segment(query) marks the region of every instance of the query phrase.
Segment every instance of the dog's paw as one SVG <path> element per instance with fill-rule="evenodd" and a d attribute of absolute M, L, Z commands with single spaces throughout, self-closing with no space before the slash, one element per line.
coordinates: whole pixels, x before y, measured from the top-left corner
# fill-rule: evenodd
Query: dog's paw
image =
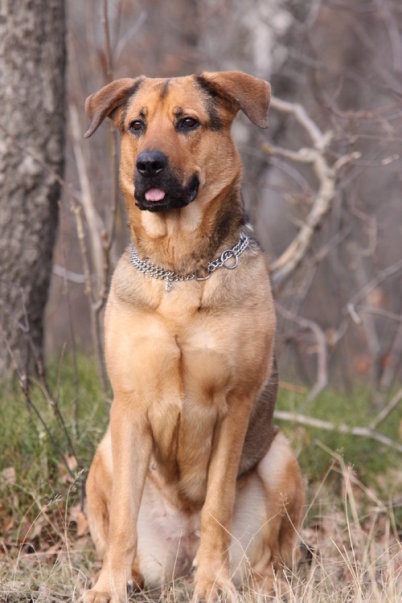
<path fill-rule="evenodd" d="M 92 589 L 90 590 L 85 592 L 82 599 L 83 603 L 109 603 L 111 600 L 110 594 L 106 592 L 97 591 L 97 590 Z"/>
<path fill-rule="evenodd" d="M 191 603 L 221 603 L 238 603 L 239 599 L 238 594 L 231 580 L 227 578 L 217 577 L 209 579 L 203 578 L 195 581 L 194 592 Z"/>
<path fill-rule="evenodd" d="M 85 591 L 82 598 L 83 603 L 126 603 L 128 597 L 128 593 L 132 592 L 133 588 L 133 581 L 131 576 L 128 572 L 116 571 L 110 572 L 108 568 L 103 567 L 95 585 L 94 585 L 92 589 Z"/>
<path fill-rule="evenodd" d="M 128 596 L 134 591 L 132 581 L 127 583 L 125 590 L 122 586 L 118 591 L 115 587 L 113 589 L 109 590 L 105 584 L 100 585 L 96 584 L 94 588 L 85 592 L 82 598 L 83 603 L 126 603 Z"/>

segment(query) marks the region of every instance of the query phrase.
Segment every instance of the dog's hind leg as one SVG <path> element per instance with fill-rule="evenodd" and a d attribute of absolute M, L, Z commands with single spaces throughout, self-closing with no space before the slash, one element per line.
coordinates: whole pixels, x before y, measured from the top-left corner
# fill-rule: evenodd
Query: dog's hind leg
<path fill-rule="evenodd" d="M 291 569 L 297 558 L 298 549 L 296 545 L 304 507 L 305 497 L 300 468 L 288 441 L 284 435 L 279 432 L 274 439 L 268 452 L 257 466 L 257 473 L 263 484 L 266 496 L 267 526 L 264 539 L 271 552 L 271 565 L 262 570 L 256 566 L 253 572 L 253 576 L 257 592 L 264 594 L 274 585 L 272 581 L 274 574 L 277 578 L 278 589 L 282 582 L 281 578 L 284 567 Z"/>
<path fill-rule="evenodd" d="M 252 472 L 238 481 L 232 528 L 232 541 L 230 553 L 231 563 L 231 571 L 234 581 L 238 585 L 248 583 L 251 595 L 258 599 L 273 592 L 275 581 L 279 585 L 284 567 L 291 568 L 296 557 L 296 544 L 304 506 L 304 490 L 299 466 L 292 450 L 285 436 L 279 432 L 275 437 L 267 453 Z"/>
<path fill-rule="evenodd" d="M 280 431 L 274 439 L 272 444 L 267 453 L 257 466 L 257 473 L 264 485 L 267 501 L 268 518 L 274 514 L 280 517 L 279 529 L 272 531 L 271 544 L 274 548 L 274 563 L 279 562 L 291 567 L 294 555 L 294 550 L 302 517 L 305 499 L 304 488 L 299 465 L 288 441 Z"/>
<path fill-rule="evenodd" d="M 104 557 L 106 550 L 109 525 L 109 516 L 110 500 L 112 484 L 111 482 L 112 478 L 109 474 L 105 465 L 104 459 L 100 449 L 98 449 L 91 465 L 87 480 L 86 488 L 87 500 L 87 512 L 90 531 L 97 553 L 100 558 Z"/>

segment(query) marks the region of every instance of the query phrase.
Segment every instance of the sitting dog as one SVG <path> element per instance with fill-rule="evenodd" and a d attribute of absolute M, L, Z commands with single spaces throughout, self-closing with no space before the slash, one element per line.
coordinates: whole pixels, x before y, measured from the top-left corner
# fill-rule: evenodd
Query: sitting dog
<path fill-rule="evenodd" d="M 97 450 L 87 481 L 89 527 L 103 566 L 95 586 L 83 596 L 89 602 L 125 601 L 128 583 L 146 587 L 159 586 L 195 568 L 193 601 L 215 601 L 221 594 L 229 600 L 236 600 L 236 587 L 249 585 L 253 593 L 271 593 L 275 572 L 290 564 L 305 497 L 299 467 L 285 436 L 274 428 L 272 420 L 277 384 L 273 350 L 276 320 L 265 259 L 244 218 L 241 199 L 241 162 L 230 133 L 231 124 L 239 109 L 260 128 L 266 127 L 270 93 L 269 83 L 240 72 L 220 72 L 168 79 L 118 79 L 87 98 L 86 110 L 91 122 L 85 137 L 91 136 L 106 117 L 112 118 L 121 135 L 120 179 L 128 214 L 131 244 L 121 258 L 114 273 L 105 316 L 105 351 L 107 367 L 114 395 L 108 430 Z"/>

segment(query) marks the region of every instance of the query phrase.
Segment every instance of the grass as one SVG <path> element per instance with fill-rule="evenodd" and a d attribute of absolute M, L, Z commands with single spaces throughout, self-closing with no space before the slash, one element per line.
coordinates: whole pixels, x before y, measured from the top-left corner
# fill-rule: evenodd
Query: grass
<path fill-rule="evenodd" d="M 77 382 L 71 357 L 49 368 L 49 380 L 79 460 L 79 466 L 68 448 L 68 442 L 41 385 L 37 384 L 31 389 L 32 400 L 52 433 L 53 442 L 17 387 L 0 390 L 1 421 L 0 426 L 0 601 L 78 601 L 99 567 L 87 530 L 86 518 L 81 509 L 82 486 L 87 468 L 107 423 L 108 410 L 100 390 L 94 362 L 79 356 Z M 402 590 L 402 552 L 399 538 L 402 532 L 401 493 L 402 480 L 396 453 L 373 441 L 284 423 L 280 425 L 290 438 L 299 458 L 306 484 L 308 505 L 301 537 L 305 558 L 298 570 L 278 583 L 276 596 L 265 600 L 280 600 L 285 591 L 287 600 L 296 602 L 400 601 Z M 345 421 L 352 425 L 367 425 L 374 411 L 368 393 L 361 388 L 349 396 L 327 390 L 305 409 L 303 396 L 282 390 L 278 402 L 279 408 L 301 412 L 336 423 Z M 177 602 L 190 600 L 191 582 L 185 580 L 168 588 L 160 600 Z M 381 431 L 397 441 L 399 426 L 394 412 L 381 427 Z M 135 601 L 156 601 L 158 597 L 149 592 L 133 596 Z M 64 451 L 69 473 L 56 450 L 55 444 Z M 252 596 L 245 591 L 240 600 L 251 601 Z M 76 398 L 78 402 L 78 422 L 76 415 Z"/>
<path fill-rule="evenodd" d="M 283 423 L 282 427 L 299 451 L 299 461 L 301 465 L 313 479 L 319 479 L 325 472 L 328 466 L 329 458 L 326 450 L 316 446 L 317 440 L 322 441 L 326 447 L 339 452 L 347 463 L 355 467 L 362 479 L 366 481 L 376 481 L 379 487 L 378 477 L 386 475 L 391 465 L 397 467 L 400 460 L 398 453 L 391 450 L 385 451 L 383 446 L 369 438 L 341 434 L 336 432 L 324 432 L 318 429 L 308 428 Z M 282 409 L 297 412 L 328 421 L 335 425 L 346 423 L 350 426 L 368 426 L 380 410 L 373 405 L 370 391 L 360 386 L 352 392 L 347 394 L 328 389 L 322 392 L 315 400 L 306 404 L 304 395 L 284 390 L 280 390 L 277 406 Z M 400 413 L 394 410 L 381 425 L 380 432 L 397 442 L 400 437 Z M 312 444 L 315 449 L 314 454 L 310 454 Z"/>

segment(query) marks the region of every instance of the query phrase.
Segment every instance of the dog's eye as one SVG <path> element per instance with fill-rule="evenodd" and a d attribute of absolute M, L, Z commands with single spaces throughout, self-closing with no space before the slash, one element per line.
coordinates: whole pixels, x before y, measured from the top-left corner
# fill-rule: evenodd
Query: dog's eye
<path fill-rule="evenodd" d="M 143 121 L 141 120 L 134 120 L 130 122 L 129 127 L 129 131 L 135 134 L 139 134 L 140 133 L 145 129 L 145 125 Z"/>
<path fill-rule="evenodd" d="M 200 124 L 197 119 L 190 117 L 187 117 L 180 119 L 177 124 L 177 129 L 180 131 L 192 130 L 198 127 Z"/>

